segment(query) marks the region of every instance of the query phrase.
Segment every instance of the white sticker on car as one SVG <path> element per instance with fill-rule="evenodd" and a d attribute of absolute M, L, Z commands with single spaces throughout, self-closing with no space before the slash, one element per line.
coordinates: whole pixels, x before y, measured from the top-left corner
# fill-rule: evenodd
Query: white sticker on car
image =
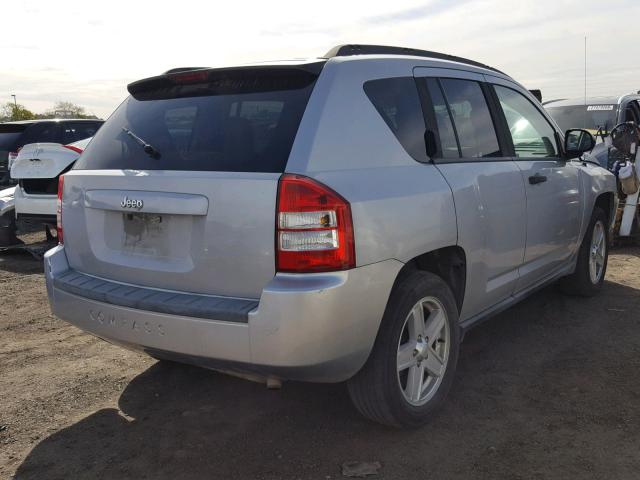
<path fill-rule="evenodd" d="M 614 110 L 614 105 L 591 105 L 587 106 L 587 111 L 609 111 Z"/>

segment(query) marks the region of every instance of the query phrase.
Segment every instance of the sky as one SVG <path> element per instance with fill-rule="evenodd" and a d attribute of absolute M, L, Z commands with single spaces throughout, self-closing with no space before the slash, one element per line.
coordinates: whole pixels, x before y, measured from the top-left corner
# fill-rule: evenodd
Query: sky
<path fill-rule="evenodd" d="M 135 80 L 159 74 L 168 69 L 181 66 L 226 66 L 256 61 L 316 57 L 341 43 L 366 43 L 404 46 L 442 52 L 474 59 L 502 70 L 529 88 L 541 88 L 544 99 L 584 96 L 585 35 L 587 39 L 587 92 L 588 96 L 628 93 L 640 90 L 640 33 L 633 24 L 640 16 L 639 0 L 452 0 L 336 1 L 311 2 L 282 0 L 204 1 L 190 0 L 168 1 L 22 0 L 3 2 L 3 34 L 0 38 L 0 102 L 11 101 L 11 95 L 32 111 L 41 112 L 52 107 L 56 101 L 70 101 L 84 106 L 88 111 L 106 119 L 127 94 L 126 85 Z"/>

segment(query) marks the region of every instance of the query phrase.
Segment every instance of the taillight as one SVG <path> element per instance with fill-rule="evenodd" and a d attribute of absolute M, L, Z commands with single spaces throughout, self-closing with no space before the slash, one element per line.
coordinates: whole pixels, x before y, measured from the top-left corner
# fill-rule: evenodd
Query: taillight
<path fill-rule="evenodd" d="M 64 243 L 62 221 L 62 204 L 64 185 L 64 175 L 60 175 L 58 182 L 58 187 L 56 207 L 56 217 L 57 225 L 56 227 L 58 243 L 63 244 Z"/>
<path fill-rule="evenodd" d="M 300 175 L 285 174 L 281 177 L 279 185 L 276 233 L 276 266 L 278 271 L 301 273 L 345 270 L 355 267 L 355 244 L 350 204 L 336 192 L 314 180 Z"/>
<path fill-rule="evenodd" d="M 82 154 L 83 150 L 83 149 L 80 148 L 72 145 L 63 145 L 63 147 L 73 151 L 79 154 Z"/>
<path fill-rule="evenodd" d="M 14 152 L 8 152 L 8 169 L 10 170 L 13 163 L 16 159 L 17 158 L 22 147 L 20 147 Z"/>

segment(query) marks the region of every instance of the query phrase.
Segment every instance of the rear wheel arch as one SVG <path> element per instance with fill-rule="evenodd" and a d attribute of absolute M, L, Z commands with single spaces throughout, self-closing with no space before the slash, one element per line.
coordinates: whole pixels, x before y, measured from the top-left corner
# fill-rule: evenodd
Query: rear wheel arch
<path fill-rule="evenodd" d="M 406 276 L 415 271 L 426 271 L 435 274 L 444 280 L 451 290 L 454 296 L 459 314 L 463 305 L 466 283 L 467 268 L 466 261 L 466 255 L 462 247 L 455 245 L 434 250 L 417 256 L 406 262 L 396 277 L 393 287 L 394 289 Z"/>

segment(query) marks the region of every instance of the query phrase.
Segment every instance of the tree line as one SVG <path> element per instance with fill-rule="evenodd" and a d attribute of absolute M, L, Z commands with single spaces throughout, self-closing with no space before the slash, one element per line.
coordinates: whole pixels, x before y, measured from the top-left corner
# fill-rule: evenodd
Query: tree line
<path fill-rule="evenodd" d="M 53 108 L 49 109 L 42 113 L 35 113 L 29 110 L 23 105 L 12 102 L 8 102 L 0 106 L 0 122 L 26 120 L 57 118 L 82 118 L 97 119 L 98 117 L 92 114 L 88 113 L 84 107 L 75 104 L 71 102 L 59 101 L 54 104 Z"/>

